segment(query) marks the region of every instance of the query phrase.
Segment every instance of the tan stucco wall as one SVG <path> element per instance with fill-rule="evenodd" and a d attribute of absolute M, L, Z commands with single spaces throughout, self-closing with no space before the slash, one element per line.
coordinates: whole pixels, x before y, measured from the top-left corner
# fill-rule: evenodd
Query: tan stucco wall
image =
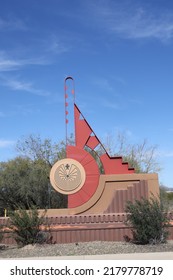
<path fill-rule="evenodd" d="M 102 213 L 106 210 L 109 205 L 116 190 L 123 189 L 127 189 L 128 186 L 134 184 L 132 183 L 138 182 L 142 180 L 146 180 L 148 183 L 148 196 L 149 198 L 152 193 L 155 197 L 159 195 L 159 190 L 158 175 L 154 173 L 152 174 L 134 174 L 112 175 L 100 175 L 100 178 L 98 187 L 91 199 L 84 204 L 80 206 L 75 208 L 65 209 L 50 209 L 47 211 L 47 215 L 50 216 L 69 215 L 85 213 L 86 214 L 95 214 Z"/>

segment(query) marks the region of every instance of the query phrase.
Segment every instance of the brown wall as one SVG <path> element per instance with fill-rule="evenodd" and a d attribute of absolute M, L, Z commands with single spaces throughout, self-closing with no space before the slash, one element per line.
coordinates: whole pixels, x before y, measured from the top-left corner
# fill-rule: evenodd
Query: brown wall
<path fill-rule="evenodd" d="M 94 194 L 89 201 L 88 201 L 81 206 L 75 208 L 65 209 L 48 209 L 46 220 L 50 226 L 51 233 L 53 237 L 53 242 L 60 243 L 79 242 L 99 240 L 114 241 L 123 241 L 125 235 L 131 236 L 131 229 L 125 225 L 126 214 L 123 212 L 127 201 L 129 200 L 133 201 L 142 197 L 149 198 L 152 192 L 157 197 L 159 193 L 158 174 L 124 174 L 122 175 L 101 175 L 100 177 L 99 186 Z M 5 223 L 8 227 L 8 218 L 0 218 L 0 224 Z M 3 241 L 9 244 L 14 243 L 14 239 L 8 238 Z M 171 225 L 170 230 L 170 239 L 173 239 L 173 228 Z M 8 230 L 5 236 L 9 236 Z"/>
<path fill-rule="evenodd" d="M 125 225 L 126 216 L 125 212 L 120 214 L 113 214 L 91 215 L 83 215 L 51 217 L 47 217 L 45 223 L 49 224 L 51 233 L 53 238 L 52 242 L 59 243 L 64 243 L 83 242 L 99 240 L 100 241 L 124 241 L 124 235 L 131 237 L 131 228 Z M 173 239 L 173 213 L 169 214 L 172 222 L 172 226 L 168 228 L 170 233 L 169 239 Z M 8 244 L 13 244 L 15 243 L 14 239 L 10 238 L 3 239 L 3 243 Z M 4 224 L 8 225 L 8 218 L 0 218 L 0 224 Z M 9 233 L 7 230 L 6 237 L 9 237 Z"/>

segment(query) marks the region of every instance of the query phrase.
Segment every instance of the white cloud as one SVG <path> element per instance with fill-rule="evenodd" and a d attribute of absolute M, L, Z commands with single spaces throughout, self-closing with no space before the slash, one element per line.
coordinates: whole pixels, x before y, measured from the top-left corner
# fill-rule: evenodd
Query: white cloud
<path fill-rule="evenodd" d="M 0 148 L 6 148 L 11 146 L 15 144 L 15 141 L 10 140 L 6 140 L 0 139 Z"/>
<path fill-rule="evenodd" d="M 15 70 L 22 66 L 22 65 L 21 61 L 14 60 L 8 59 L 7 59 L 0 57 L 0 69 L 1 73 L 3 71 L 8 71 Z"/>
<path fill-rule="evenodd" d="M 37 95 L 43 96 L 47 96 L 51 94 L 50 93 L 44 90 L 36 89 L 33 85 L 33 84 L 29 82 L 25 82 L 15 79 L 10 78 L 6 79 L 8 78 L 3 78 L 2 83 L 5 86 L 13 90 L 18 91 L 22 91 L 30 93 Z"/>
<path fill-rule="evenodd" d="M 43 58 L 32 58 L 20 59 L 10 58 L 6 52 L 2 51 L 0 51 L 0 72 L 12 71 L 17 70 L 23 67 L 31 65 L 47 65 L 48 63 L 48 61 Z"/>
<path fill-rule="evenodd" d="M 92 3 L 92 13 L 94 14 L 97 24 L 108 31 L 121 37 L 132 39 L 147 39 L 154 38 L 163 41 L 167 41 L 173 37 L 173 15 L 167 11 L 162 10 L 162 11 L 150 8 L 151 9 L 147 9 L 144 5 L 140 6 L 136 3 L 132 1 L 118 2 L 111 1 L 100 1 L 100 5 L 97 5 L 97 3 Z"/>
<path fill-rule="evenodd" d="M 46 51 L 51 52 L 54 54 L 60 54 L 68 52 L 70 47 L 69 48 L 69 44 L 68 47 L 66 43 L 66 45 L 61 41 L 60 40 L 56 35 L 52 35 L 50 39 L 49 39 L 47 43 L 47 39 L 45 44 L 46 46 Z"/>
<path fill-rule="evenodd" d="M 35 58 L 37 59 L 32 58 L 20 59 L 9 58 L 8 54 L 6 52 L 0 51 L 0 71 L 1 73 L 15 71 L 19 70 L 24 67 L 26 67 L 30 65 L 47 65 L 48 61 L 43 58 Z M 13 90 L 23 91 L 37 95 L 44 96 L 48 96 L 50 93 L 44 90 L 35 88 L 33 84 L 30 82 L 21 81 L 21 80 L 14 78 L 8 77 L 7 74 L 1 74 L 0 77 L 1 84 Z"/>

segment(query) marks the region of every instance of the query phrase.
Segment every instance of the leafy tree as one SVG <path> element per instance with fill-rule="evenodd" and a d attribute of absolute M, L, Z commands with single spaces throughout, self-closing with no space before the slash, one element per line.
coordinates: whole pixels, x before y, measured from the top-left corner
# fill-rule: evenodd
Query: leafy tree
<path fill-rule="evenodd" d="M 36 207 L 44 209 L 47 208 L 61 208 L 66 206 L 66 197 L 56 192 L 50 185 L 49 179 L 50 165 L 41 159 L 33 160 L 26 158 L 18 157 L 14 159 L 4 163 L 0 163 L 0 208 L 17 209 L 17 205 L 22 205 L 23 209 L 28 209 L 32 204 L 38 206 Z"/>
<path fill-rule="evenodd" d="M 43 141 L 39 135 L 30 135 L 27 137 L 23 138 L 17 142 L 16 149 L 20 155 L 27 157 L 34 161 L 37 160 L 41 160 L 48 164 L 51 167 L 58 160 L 65 158 L 66 154 L 65 149 L 65 145 L 64 141 L 62 141 L 58 143 L 52 143 L 51 139 L 46 138 Z"/>
<path fill-rule="evenodd" d="M 23 209 L 28 209 L 31 204 L 35 205 L 39 208 L 65 208 L 67 205 L 67 196 L 56 192 L 51 186 L 49 176 L 52 165 L 58 160 L 65 158 L 66 154 L 65 147 L 65 143 L 62 141 L 58 143 L 54 143 L 49 139 L 43 139 L 39 136 L 29 135 L 28 137 L 24 137 L 17 142 L 16 148 L 19 154 L 19 156 L 14 159 L 7 162 L 0 162 L 0 206 L 1 216 L 4 211 L 4 208 L 9 209 L 16 209 L 18 204 L 22 204 Z M 73 136 L 68 140 L 70 144 L 73 143 Z"/>

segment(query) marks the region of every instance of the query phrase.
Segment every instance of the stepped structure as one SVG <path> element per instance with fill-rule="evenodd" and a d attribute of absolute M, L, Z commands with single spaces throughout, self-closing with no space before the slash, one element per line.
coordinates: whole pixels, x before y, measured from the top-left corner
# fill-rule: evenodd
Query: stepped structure
<path fill-rule="evenodd" d="M 52 168 L 50 178 L 52 186 L 59 192 L 68 195 L 68 209 L 52 209 L 48 210 L 48 214 L 50 215 L 85 214 L 118 213 L 122 212 L 123 214 L 127 200 L 133 201 L 136 199 L 141 199 L 142 197 L 149 198 L 151 194 L 158 195 L 159 193 L 159 187 L 157 174 L 136 174 L 134 168 L 130 168 L 128 163 L 123 161 L 123 157 L 110 157 L 106 150 L 85 118 L 76 104 L 75 100 L 74 81 L 72 77 L 67 77 L 65 80 L 65 113 L 66 135 L 66 158 L 57 162 Z M 72 108 L 74 119 L 74 133 L 75 137 L 73 145 L 68 144 L 68 128 L 70 120 L 69 117 L 69 101 L 70 95 L 72 95 Z M 72 89 L 69 93 L 69 89 L 67 86 L 67 82 L 72 84 Z M 102 151 L 99 155 L 97 151 Z"/>

